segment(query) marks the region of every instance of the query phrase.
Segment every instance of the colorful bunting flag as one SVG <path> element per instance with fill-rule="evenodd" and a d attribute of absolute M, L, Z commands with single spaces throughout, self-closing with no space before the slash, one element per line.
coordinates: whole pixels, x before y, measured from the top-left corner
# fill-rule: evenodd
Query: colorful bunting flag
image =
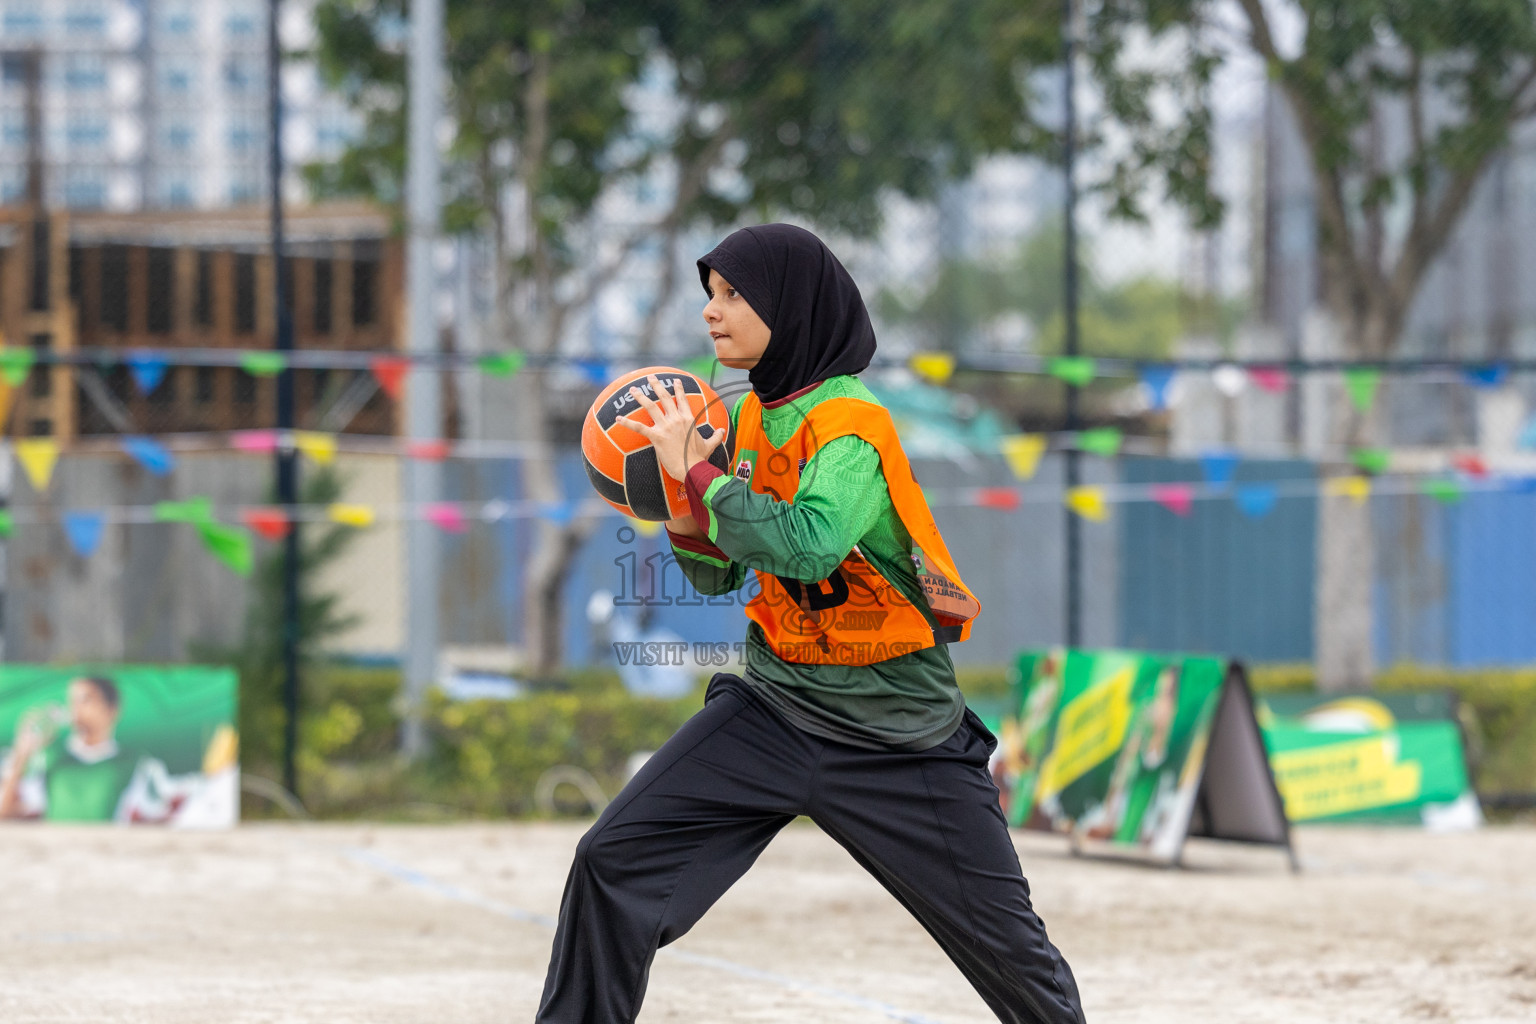
<path fill-rule="evenodd" d="M 197 524 L 197 529 L 206 549 L 239 576 L 247 577 L 251 574 L 254 563 L 253 543 L 249 531 L 240 527 L 210 521 Z"/>
<path fill-rule="evenodd" d="M 398 401 L 402 397 L 407 376 L 413 366 L 409 359 L 397 356 L 379 356 L 371 359 L 369 364 L 372 372 L 381 389 L 392 399 Z"/>
<path fill-rule="evenodd" d="M 293 438 L 295 447 L 305 456 L 318 465 L 327 465 L 333 462 L 337 449 L 337 439 L 335 435 L 310 431 L 294 431 Z"/>
<path fill-rule="evenodd" d="M 1251 518 L 1260 518 L 1268 514 L 1276 505 L 1278 498 L 1278 488 L 1268 484 L 1249 484 L 1237 488 L 1235 499 L 1240 511 Z"/>
<path fill-rule="evenodd" d="M 1202 454 L 1199 459 L 1205 482 L 1212 487 L 1221 488 L 1227 487 L 1232 483 L 1240 457 L 1234 452 L 1221 449 L 1212 449 Z"/>
<path fill-rule="evenodd" d="M 213 513 L 211 500 L 205 496 L 198 496 L 182 501 L 164 501 L 156 503 L 153 509 L 155 520 L 163 522 L 202 523 L 212 521 Z"/>
<path fill-rule="evenodd" d="M 1452 504 L 1460 501 L 1464 496 L 1464 489 L 1460 483 L 1453 478 L 1432 478 L 1424 480 L 1422 486 L 1423 493 L 1444 504 Z"/>
<path fill-rule="evenodd" d="M 1041 458 L 1047 447 L 1047 437 L 1041 434 L 1017 434 L 1004 436 L 999 439 L 1000 449 L 1016 479 L 1027 481 L 1034 476 Z"/>
<path fill-rule="evenodd" d="M 1150 409 L 1155 410 L 1168 409 L 1170 402 L 1170 393 L 1176 372 L 1175 367 L 1154 365 L 1143 367 L 1140 372 L 1140 378 Z"/>
<path fill-rule="evenodd" d="M 567 501 L 540 503 L 539 509 L 542 517 L 558 525 L 563 526 L 569 525 L 575 515 L 575 503 Z"/>
<path fill-rule="evenodd" d="M 269 351 L 246 351 L 241 354 L 241 367 L 248 373 L 254 376 L 263 377 L 275 376 L 287 368 L 287 359 L 283 354 Z"/>
<path fill-rule="evenodd" d="M 30 347 L 0 348 L 0 375 L 9 386 L 18 387 L 25 381 L 36 359 L 35 353 Z"/>
<path fill-rule="evenodd" d="M 166 476 L 175 468 L 175 460 L 170 451 L 158 442 L 148 437 L 124 437 L 121 444 L 124 451 L 156 476 Z"/>
<path fill-rule="evenodd" d="M 663 523 L 651 520 L 644 520 L 631 517 L 627 517 L 630 525 L 640 537 L 651 538 L 658 536 L 662 531 L 664 527 Z"/>
<path fill-rule="evenodd" d="M 1012 487 L 978 487 L 973 492 L 973 500 L 975 504 L 984 507 L 1001 509 L 1011 511 L 1019 508 L 1022 502 L 1021 497 L 1017 489 Z"/>
<path fill-rule="evenodd" d="M 1253 368 L 1248 371 L 1250 377 L 1259 388 L 1267 393 L 1274 394 L 1283 393 L 1289 386 L 1289 375 L 1283 368 Z"/>
<path fill-rule="evenodd" d="M 287 536 L 291 527 L 290 519 L 284 510 L 276 508 L 250 508 L 243 511 L 241 516 L 246 525 L 265 539 L 272 541 L 280 540 Z"/>
<path fill-rule="evenodd" d="M 1107 458 L 1115 456 L 1119 451 L 1123 441 L 1123 431 L 1114 427 L 1104 427 L 1078 432 L 1078 448 L 1086 452 Z"/>
<path fill-rule="evenodd" d="M 1370 477 L 1356 475 L 1329 478 L 1323 482 L 1323 490 L 1325 494 L 1337 497 L 1346 497 L 1362 505 L 1370 496 L 1372 487 Z"/>
<path fill-rule="evenodd" d="M 333 503 L 328 508 L 328 515 L 331 521 L 341 524 L 361 528 L 372 525 L 375 520 L 375 513 L 372 507 L 367 505 L 350 503 Z"/>
<path fill-rule="evenodd" d="M 1185 517 L 1191 515 L 1193 504 L 1193 488 L 1187 484 L 1154 484 L 1150 490 L 1152 499 L 1178 516 Z"/>
<path fill-rule="evenodd" d="M 607 364 L 603 360 L 589 359 L 577 359 L 572 361 L 572 365 L 591 383 L 599 387 L 605 387 L 611 380 Z"/>
<path fill-rule="evenodd" d="M 1216 367 L 1212 373 L 1212 380 L 1217 390 L 1227 397 L 1235 397 L 1244 391 L 1248 382 L 1248 373 L 1241 367 L 1230 364 L 1223 364 Z"/>
<path fill-rule="evenodd" d="M 1536 416 L 1533 416 L 1523 427 L 1517 439 L 1517 446 L 1523 449 L 1536 448 Z M 0 422 L 3 422 L 3 413 L 0 413 Z"/>
<path fill-rule="evenodd" d="M 1066 492 L 1065 503 L 1070 510 L 1080 516 L 1091 521 L 1100 522 L 1107 519 L 1108 512 L 1103 489 L 1096 486 L 1084 486 L 1070 489 Z"/>
<path fill-rule="evenodd" d="M 1050 360 L 1047 367 L 1049 374 L 1073 386 L 1082 387 L 1092 382 L 1096 375 L 1096 364 L 1094 359 L 1087 357 L 1058 357 Z"/>
<path fill-rule="evenodd" d="M 940 385 L 947 383 L 954 371 L 955 359 L 952 354 L 940 352 L 926 352 L 913 355 L 909 361 L 910 368 L 921 377 Z"/>
<path fill-rule="evenodd" d="M 138 352 L 129 355 L 125 362 L 135 383 L 141 394 L 148 395 L 158 387 L 165 377 L 169 367 L 169 362 L 164 356 L 153 353 Z"/>
<path fill-rule="evenodd" d="M 481 356 L 477 361 L 477 366 L 481 372 L 494 377 L 509 378 L 518 373 L 526 361 L 526 353 L 519 351 L 508 351 Z"/>
<path fill-rule="evenodd" d="M 445 460 L 451 451 L 448 442 L 441 439 L 418 439 L 408 441 L 406 448 L 407 456 L 414 459 L 437 462 Z"/>
<path fill-rule="evenodd" d="M 1343 372 L 1345 386 L 1350 400 L 1360 412 L 1368 412 L 1373 405 L 1382 374 L 1380 370 L 1360 367 L 1350 367 Z"/>
<path fill-rule="evenodd" d="M 425 515 L 428 520 L 446 533 L 462 533 L 468 530 L 468 524 L 462 512 L 456 504 L 448 503 L 436 503 L 428 506 L 425 510 Z"/>
<path fill-rule="evenodd" d="M 235 431 L 231 436 L 232 446 L 237 450 L 248 452 L 271 453 L 277 450 L 279 439 L 278 435 L 275 431 L 267 430 Z"/>
<path fill-rule="evenodd" d="M 1389 468 L 1391 463 L 1391 454 L 1389 450 L 1381 448 L 1361 448 L 1353 451 L 1351 456 L 1354 466 L 1364 473 L 1372 475 L 1379 475 L 1386 472 Z"/>
<path fill-rule="evenodd" d="M 62 514 L 62 523 L 66 536 L 72 548 L 80 558 L 89 558 L 98 549 L 104 532 L 105 518 L 100 512 L 81 510 L 68 510 Z"/>
<path fill-rule="evenodd" d="M 1501 386 L 1507 377 L 1508 367 L 1502 364 L 1490 364 L 1485 366 L 1469 368 L 1465 372 L 1465 379 L 1472 386 L 1479 389 L 1489 389 Z"/>
<path fill-rule="evenodd" d="M 14 527 L 13 514 L 8 510 L 0 509 L 0 538 L 7 538 L 12 535 Z"/>
<path fill-rule="evenodd" d="M 1470 476 L 1481 479 L 1489 476 L 1489 468 L 1480 454 L 1474 453 L 1461 453 L 1452 458 L 1452 464 L 1455 469 Z"/>
<path fill-rule="evenodd" d="M 42 492 L 47 490 L 57 461 L 59 451 L 57 441 L 51 438 L 26 438 L 15 442 L 14 447 L 17 458 L 20 462 L 30 483 L 35 491 Z"/>

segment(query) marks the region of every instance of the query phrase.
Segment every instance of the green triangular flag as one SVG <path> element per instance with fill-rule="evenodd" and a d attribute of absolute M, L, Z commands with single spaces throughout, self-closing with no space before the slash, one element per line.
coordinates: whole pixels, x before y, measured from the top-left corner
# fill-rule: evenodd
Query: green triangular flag
<path fill-rule="evenodd" d="M 526 360 L 526 353 L 519 351 L 508 351 L 485 355 L 478 358 L 477 365 L 481 372 L 491 376 L 507 378 L 512 376 L 519 372 Z"/>
<path fill-rule="evenodd" d="M 1084 387 L 1096 377 L 1096 364 L 1094 359 L 1087 357 L 1058 357 L 1049 361 L 1047 369 L 1050 374 L 1073 386 Z"/>
<path fill-rule="evenodd" d="M 12 535 L 14 526 L 13 517 L 12 513 L 8 510 L 0 510 L 0 538 L 7 538 Z"/>
<path fill-rule="evenodd" d="M 207 497 L 200 496 L 183 501 L 164 501 L 156 503 L 153 510 L 155 520 L 163 522 L 205 523 L 213 520 L 211 500 Z"/>
<path fill-rule="evenodd" d="M 683 362 L 682 368 L 697 377 L 708 382 L 714 370 L 716 361 L 714 357 L 702 356 Z"/>
<path fill-rule="evenodd" d="M 240 576 L 250 576 L 254 562 L 253 545 L 250 532 L 246 529 L 210 521 L 198 524 L 198 530 L 207 550 Z"/>
<path fill-rule="evenodd" d="M 1344 370 L 1344 382 L 1350 399 L 1359 411 L 1364 412 L 1369 411 L 1374 402 L 1375 395 L 1381 378 L 1381 370 L 1367 368 L 1354 367 Z"/>
<path fill-rule="evenodd" d="M 7 384 L 13 387 L 18 386 L 25 381 L 36 359 L 35 352 L 28 346 L 18 348 L 0 348 L 0 373 Z"/>
<path fill-rule="evenodd" d="M 250 351 L 242 354 L 241 359 L 241 367 L 248 373 L 255 376 L 272 376 L 282 372 L 287 366 L 287 360 L 282 354 L 274 352 Z"/>
<path fill-rule="evenodd" d="M 1422 486 L 1423 492 L 1436 500 L 1446 504 L 1458 502 L 1464 497 L 1464 489 L 1457 480 L 1446 478 L 1426 479 Z"/>
<path fill-rule="evenodd" d="M 1123 439 L 1123 432 L 1114 426 L 1081 431 L 1078 436 L 1078 446 L 1080 450 L 1104 457 L 1113 457 L 1119 452 Z"/>
<path fill-rule="evenodd" d="M 1363 448 L 1352 451 L 1352 460 L 1354 464 L 1360 471 L 1374 475 L 1380 475 L 1388 470 L 1391 460 L 1391 454 L 1389 450 L 1380 448 Z"/>

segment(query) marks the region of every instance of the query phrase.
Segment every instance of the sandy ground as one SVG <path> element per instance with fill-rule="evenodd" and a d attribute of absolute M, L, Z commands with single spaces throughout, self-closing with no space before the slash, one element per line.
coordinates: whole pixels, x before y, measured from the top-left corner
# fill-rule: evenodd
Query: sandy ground
<path fill-rule="evenodd" d="M 549 824 L 440 827 L 247 826 L 221 835 L 20 826 L 0 829 L 0 1021 L 186 1024 L 305 1022 L 380 1024 L 532 1021 L 565 870 L 582 826 Z M 1312 828 L 1296 836 L 1305 871 L 1294 877 L 1274 850 L 1193 844 L 1186 871 L 1069 858 L 1051 837 L 1018 837 L 1040 912 L 1078 976 L 1092 1022 L 1536 1021 L 1536 828 L 1490 828 L 1474 835 Z M 994 1019 L 924 932 L 832 843 L 809 824 L 789 828 L 695 931 L 658 957 L 641 1021 L 970 1024 Z"/>

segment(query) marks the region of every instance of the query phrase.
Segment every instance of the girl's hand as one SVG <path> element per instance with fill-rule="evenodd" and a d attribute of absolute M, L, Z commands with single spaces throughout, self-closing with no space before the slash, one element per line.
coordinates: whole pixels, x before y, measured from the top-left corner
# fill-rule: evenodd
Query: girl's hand
<path fill-rule="evenodd" d="M 674 479 L 682 481 L 695 463 L 707 460 L 708 456 L 725 441 L 725 431 L 716 428 L 707 440 L 698 434 L 698 419 L 691 409 L 682 390 L 681 381 L 672 380 L 670 389 L 664 389 L 653 373 L 646 378 L 657 399 L 653 401 L 637 388 L 631 388 L 630 392 L 652 419 L 651 425 L 627 417 L 619 421 L 624 426 L 650 440 L 656 452 L 660 467 Z"/>

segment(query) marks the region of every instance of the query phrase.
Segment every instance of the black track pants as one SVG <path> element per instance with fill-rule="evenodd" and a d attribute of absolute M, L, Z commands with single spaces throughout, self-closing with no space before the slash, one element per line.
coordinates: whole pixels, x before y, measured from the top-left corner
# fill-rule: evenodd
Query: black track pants
<path fill-rule="evenodd" d="M 890 891 L 927 929 L 1001 1020 L 1010 1024 L 1081 1024 L 1083 1017 L 1075 981 L 1035 912 L 986 764 L 995 741 L 972 712 L 944 744 L 916 753 L 866 750 L 821 740 L 789 724 L 735 676 L 720 673 L 713 678 L 704 707 L 653 756 L 580 841 L 565 889 L 552 958 L 537 1020 L 541 1024 L 627 1024 L 637 1017 L 656 950 L 686 933 L 749 867 L 776 833 L 800 814 L 808 815 Z"/>

